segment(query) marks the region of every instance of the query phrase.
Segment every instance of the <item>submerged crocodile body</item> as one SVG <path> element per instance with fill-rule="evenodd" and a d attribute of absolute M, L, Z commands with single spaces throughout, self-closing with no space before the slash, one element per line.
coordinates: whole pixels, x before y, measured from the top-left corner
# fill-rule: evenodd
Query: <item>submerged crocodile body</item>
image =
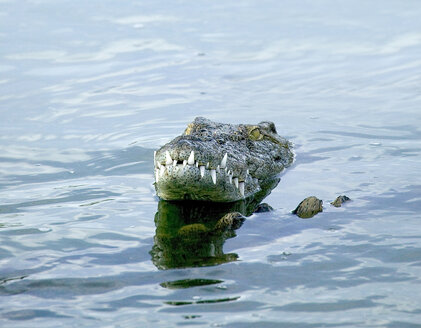
<path fill-rule="evenodd" d="M 294 158 L 290 142 L 278 135 L 274 123 L 270 122 L 262 122 L 256 125 L 241 124 L 237 125 L 218 123 L 199 117 L 188 125 L 184 133 L 165 145 L 155 152 L 154 160 L 155 170 L 155 187 L 158 196 L 165 200 L 197 200 L 219 202 L 233 202 L 253 196 L 263 190 L 266 185 L 273 185 L 273 181 L 283 169 L 291 164 Z"/>

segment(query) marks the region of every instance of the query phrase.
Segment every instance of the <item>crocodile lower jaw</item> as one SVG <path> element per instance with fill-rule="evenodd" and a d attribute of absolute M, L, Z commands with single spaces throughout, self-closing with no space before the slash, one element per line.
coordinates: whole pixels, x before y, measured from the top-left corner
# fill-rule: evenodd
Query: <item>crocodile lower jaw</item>
<path fill-rule="evenodd" d="M 158 187 L 158 196 L 167 200 L 179 200 L 186 199 L 199 200 L 218 201 L 225 202 L 234 201 L 246 198 L 254 194 L 260 190 L 259 180 L 251 176 L 248 169 L 241 175 L 244 177 L 235 176 L 233 172 L 228 169 L 227 160 L 227 155 L 224 156 L 221 162 L 216 168 L 212 168 L 208 165 L 202 165 L 197 161 L 194 160 L 194 154 L 193 150 L 188 160 L 181 161 L 173 160 L 167 151 L 165 163 L 161 163 L 155 160 L 155 183 Z"/>

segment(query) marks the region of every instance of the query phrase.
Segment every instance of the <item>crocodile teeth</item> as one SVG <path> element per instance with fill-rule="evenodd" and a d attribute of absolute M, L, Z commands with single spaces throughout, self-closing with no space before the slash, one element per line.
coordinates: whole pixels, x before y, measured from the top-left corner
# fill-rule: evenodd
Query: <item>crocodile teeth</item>
<path fill-rule="evenodd" d="M 242 197 L 243 196 L 244 198 L 245 192 L 244 194 L 245 190 L 245 184 L 244 182 L 240 182 L 239 185 L 239 191 Z"/>
<path fill-rule="evenodd" d="M 205 172 L 205 166 L 201 166 L 199 167 L 201 176 L 203 179 Z"/>
<path fill-rule="evenodd" d="M 226 152 L 220 164 L 220 168 L 222 169 L 226 168 L 227 158 L 227 154 Z"/>
<path fill-rule="evenodd" d="M 229 174 L 228 178 L 229 176 L 229 183 L 232 184 L 233 180 L 232 182 L 233 178 L 231 174 Z"/>
<path fill-rule="evenodd" d="M 160 176 L 163 176 L 164 173 L 166 168 L 165 167 L 164 165 L 161 165 L 160 170 Z"/>
<path fill-rule="evenodd" d="M 187 164 L 187 160 L 184 160 L 183 162 L 183 166 L 184 168 Z"/>
<path fill-rule="evenodd" d="M 211 169 L 210 171 L 213 183 L 216 184 L 216 171 L 215 169 Z"/>
<path fill-rule="evenodd" d="M 220 166 L 218 165 L 216 169 L 216 171 L 219 175 L 220 171 Z"/>
<path fill-rule="evenodd" d="M 210 166 L 209 162 L 207 162 L 206 167 L 206 169 L 209 169 L 209 164 Z"/>
<path fill-rule="evenodd" d="M 237 178 L 233 178 L 233 181 L 237 189 L 239 186 L 238 178 L 236 177 Z"/>
<path fill-rule="evenodd" d="M 177 164 L 177 160 L 174 160 L 173 163 L 174 168 Z"/>
<path fill-rule="evenodd" d="M 195 161 L 194 160 L 194 151 L 191 151 L 191 153 L 188 159 L 187 163 L 190 165 L 194 165 Z"/>
<path fill-rule="evenodd" d="M 161 165 L 162 166 L 160 162 L 156 162 L 159 169 L 160 167 L 161 169 Z"/>
<path fill-rule="evenodd" d="M 166 165 L 168 165 L 172 164 L 173 161 L 168 151 L 166 151 Z"/>

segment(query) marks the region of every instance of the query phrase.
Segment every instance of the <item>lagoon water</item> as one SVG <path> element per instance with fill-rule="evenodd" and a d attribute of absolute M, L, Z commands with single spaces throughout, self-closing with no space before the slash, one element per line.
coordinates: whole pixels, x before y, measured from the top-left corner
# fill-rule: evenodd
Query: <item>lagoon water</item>
<path fill-rule="evenodd" d="M 319 327 L 421 327 L 421 3 L 417 1 L 251 0 L 239 1 L 102 1 L 0 0 L 0 327 L 9 327 Z M 194 247 L 170 239 L 184 224 L 175 210 L 157 200 L 153 186 L 153 151 L 180 133 L 196 115 L 227 123 L 256 123 L 267 119 L 275 122 L 279 133 L 294 142 L 296 163 L 282 174 L 280 183 L 265 200 L 275 211 L 249 215 L 243 225 L 227 237 L 203 241 L 208 256 L 198 256 Z M 324 200 L 324 212 L 303 221 L 290 213 L 302 199 L 312 194 Z M 329 202 L 342 193 L 353 200 L 340 208 L 331 207 Z M 172 241 L 157 250 L 160 230 Z"/>

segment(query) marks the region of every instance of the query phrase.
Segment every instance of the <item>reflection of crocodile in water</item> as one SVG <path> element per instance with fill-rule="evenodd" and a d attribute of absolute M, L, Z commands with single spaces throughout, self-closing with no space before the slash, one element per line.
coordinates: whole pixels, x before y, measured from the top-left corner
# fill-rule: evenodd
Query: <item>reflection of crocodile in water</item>
<path fill-rule="evenodd" d="M 235 230 L 240 228 L 246 216 L 251 215 L 262 200 L 279 183 L 279 176 L 271 180 L 266 180 L 266 184 L 262 185 L 262 190 L 247 199 L 228 203 L 212 203 L 200 201 L 193 202 L 189 201 L 170 201 L 160 200 L 158 204 L 158 210 L 155 217 L 156 232 L 154 238 L 154 245 L 151 251 L 153 263 L 160 269 L 166 269 L 215 265 L 237 260 L 238 255 L 234 253 L 224 254 L 223 247 L 225 240 L 236 236 Z"/>
<path fill-rule="evenodd" d="M 163 200 L 199 200 L 217 202 L 231 202 L 250 197 L 260 191 L 267 181 L 274 178 L 286 167 L 292 163 L 294 156 L 289 142 L 277 134 L 274 122 L 262 122 L 256 125 L 240 124 L 236 125 L 216 123 L 207 119 L 198 117 L 191 123 L 187 127 L 183 134 L 160 148 L 155 154 L 155 186 L 157 194 Z"/>
<path fill-rule="evenodd" d="M 153 263 L 160 269 L 165 269 L 191 267 L 215 265 L 237 260 L 238 255 L 233 253 L 228 254 L 224 254 L 223 247 L 225 240 L 236 236 L 235 232 L 242 224 L 245 218 L 238 212 L 231 212 L 231 208 L 226 210 L 228 213 L 224 215 L 220 208 L 213 207 L 201 202 L 171 202 L 160 200 L 158 207 L 158 211 L 155 217 L 156 231 L 154 238 L 154 245 L 151 251 L 152 259 Z M 228 205 L 235 203 L 224 203 Z"/>

